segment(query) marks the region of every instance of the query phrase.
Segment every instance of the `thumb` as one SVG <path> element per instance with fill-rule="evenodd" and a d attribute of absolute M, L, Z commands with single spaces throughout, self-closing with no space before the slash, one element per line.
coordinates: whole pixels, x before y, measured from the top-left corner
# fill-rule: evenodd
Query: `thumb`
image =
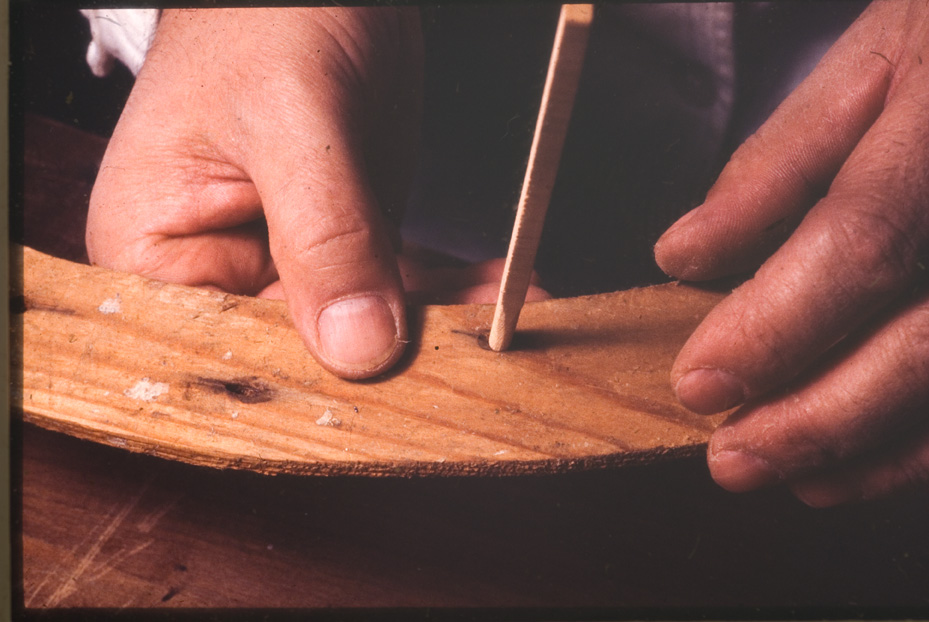
<path fill-rule="evenodd" d="M 268 226 L 269 248 L 295 326 L 312 355 L 330 372 L 349 379 L 369 378 L 388 369 L 401 358 L 407 339 L 403 287 L 383 210 L 400 206 L 401 190 L 417 133 L 403 130 L 414 123 L 419 79 L 418 15 L 407 10 L 365 8 L 361 9 L 311 9 L 297 12 L 293 20 L 273 19 L 271 32 L 278 40 L 285 23 L 303 25 L 282 40 L 278 62 L 254 67 L 243 78 L 249 87 L 241 91 L 238 107 L 244 132 L 233 150 L 243 158 L 242 162 L 258 193 Z M 400 137 L 394 137 L 384 126 L 393 127 Z"/>
<path fill-rule="evenodd" d="M 359 379 L 377 375 L 395 364 L 404 351 L 407 334 L 402 283 L 385 221 L 365 173 L 364 158 L 360 146 L 344 133 L 324 126 L 316 132 L 289 133 L 285 140 L 275 140 L 274 158 L 268 157 L 251 173 L 261 198 L 268 224 L 270 248 L 294 324 L 308 348 L 321 365 L 342 378 Z"/>

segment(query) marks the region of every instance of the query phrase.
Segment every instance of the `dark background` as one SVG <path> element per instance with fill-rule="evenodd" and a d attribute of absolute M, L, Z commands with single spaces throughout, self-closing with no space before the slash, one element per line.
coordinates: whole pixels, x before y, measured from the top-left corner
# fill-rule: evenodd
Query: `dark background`
<path fill-rule="evenodd" d="M 108 618 L 139 619 L 141 607 L 219 607 L 208 619 L 223 619 L 236 607 L 261 609 L 250 618 L 302 617 L 301 607 L 431 607 L 393 617 L 448 617 L 445 607 L 457 607 L 455 619 L 510 617 L 535 619 L 610 618 L 925 618 L 929 610 L 929 490 L 862 505 L 825 510 L 809 510 L 781 489 L 733 496 L 712 484 L 702 457 L 614 470 L 506 478 L 396 479 L 270 477 L 198 468 L 100 446 L 15 422 L 16 489 L 17 571 L 30 577 L 28 593 L 19 586 L 19 602 L 34 607 L 128 603 L 129 612 L 109 611 Z M 555 11 L 516 3 L 501 9 L 499 24 L 457 4 L 433 11 L 427 19 L 433 66 L 460 65 L 455 73 L 431 74 L 427 89 L 426 146 L 432 172 L 449 183 L 424 185 L 412 210 L 414 234 L 438 225 L 422 206 L 451 195 L 443 213 L 457 218 L 457 228 L 487 234 L 468 249 L 480 256 L 506 244 L 506 209 L 515 203 L 534 118 Z M 539 263 L 545 277 L 566 293 L 663 280 L 649 264 L 652 236 L 698 200 L 722 159 L 689 168 L 685 154 L 633 142 L 620 149 L 602 125 L 577 130 Z M 89 29 L 76 11 L 41 2 L 13 5 L 14 154 L 21 148 L 25 110 L 103 136 L 109 135 L 132 80 L 124 68 L 103 81 L 92 76 L 83 61 Z M 790 58 L 801 55 L 800 33 L 840 28 L 855 12 L 847 3 L 795 3 L 740 15 L 745 56 L 739 68 L 742 107 L 727 142 L 732 145 L 766 114 L 795 77 Z M 52 586 L 69 584 L 64 570 L 104 559 L 113 571 L 72 575 L 71 601 L 58 599 Z M 583 91 L 578 110 L 591 119 L 599 106 L 626 105 L 620 92 L 608 104 Z M 80 149 L 54 135 L 35 133 L 43 149 Z M 31 233 L 37 238 L 58 236 L 54 222 L 44 218 Z M 650 132 L 686 132 L 655 114 Z M 51 616 L 31 611 L 29 617 L 78 619 L 89 614 L 61 609 Z M 658 205 L 646 213 L 608 209 L 612 204 Z M 630 54 L 648 45 L 632 31 L 624 41 Z M 652 55 L 661 64 L 686 63 L 686 59 Z M 171 617 L 203 619 L 203 611 L 188 611 Z M 677 186 L 653 187 L 668 175 Z M 591 209 L 591 220 L 571 217 Z M 491 213 L 474 217 L 475 205 Z"/>
<path fill-rule="evenodd" d="M 730 129 L 718 146 L 705 130 L 706 111 L 716 96 L 710 72 L 679 52 L 654 41 L 631 20 L 603 14 L 595 24 L 585 70 L 537 262 L 544 284 L 556 297 L 596 293 L 667 281 L 652 259 L 651 245 L 673 221 L 699 203 L 731 150 L 767 116 L 796 83 L 811 56 L 816 57 L 861 12 L 862 2 L 785 3 L 736 4 L 737 78 L 736 106 Z M 422 6 L 427 49 L 424 130 L 421 172 L 407 211 L 406 236 L 414 241 L 472 261 L 505 255 L 530 144 L 558 13 L 557 4 L 517 3 L 473 5 L 456 2 Z M 76 9 L 45 1 L 14 2 L 12 19 L 14 72 L 14 116 L 28 110 L 102 136 L 109 136 L 132 84 L 132 76 L 120 63 L 106 79 L 93 77 L 84 60 L 90 30 Z"/>

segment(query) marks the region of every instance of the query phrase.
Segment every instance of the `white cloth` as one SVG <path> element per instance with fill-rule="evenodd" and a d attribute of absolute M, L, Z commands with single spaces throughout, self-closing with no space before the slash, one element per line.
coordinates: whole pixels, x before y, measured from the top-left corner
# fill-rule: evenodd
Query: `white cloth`
<path fill-rule="evenodd" d="M 99 77 L 105 76 L 112 70 L 115 58 L 125 64 L 134 75 L 138 74 L 151 45 L 160 15 L 160 9 L 84 9 L 80 12 L 89 20 L 92 40 L 88 47 L 86 59 L 93 73 Z"/>

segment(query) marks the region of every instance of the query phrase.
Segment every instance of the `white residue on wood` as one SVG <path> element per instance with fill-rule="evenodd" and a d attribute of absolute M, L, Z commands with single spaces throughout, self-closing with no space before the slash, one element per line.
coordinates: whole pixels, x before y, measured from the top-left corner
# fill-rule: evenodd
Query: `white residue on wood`
<path fill-rule="evenodd" d="M 117 293 L 115 297 L 104 300 L 98 308 L 98 311 L 104 314 L 113 314 L 121 312 L 121 302 L 120 295 Z"/>
<path fill-rule="evenodd" d="M 151 382 L 149 378 L 144 378 L 139 381 L 131 388 L 124 391 L 125 395 L 130 398 L 148 402 L 155 400 L 158 397 L 168 392 L 170 386 L 166 383 L 158 382 Z"/>
<path fill-rule="evenodd" d="M 316 420 L 316 425 L 324 426 L 337 427 L 341 425 L 341 420 L 334 416 L 331 410 L 327 408 L 326 410 L 320 418 Z"/>

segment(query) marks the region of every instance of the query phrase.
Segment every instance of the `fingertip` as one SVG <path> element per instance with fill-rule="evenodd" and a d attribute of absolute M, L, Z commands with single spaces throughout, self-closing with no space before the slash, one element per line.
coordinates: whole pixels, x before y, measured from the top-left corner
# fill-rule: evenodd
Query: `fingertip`
<path fill-rule="evenodd" d="M 675 236 L 669 231 L 660 237 L 653 247 L 653 253 L 655 261 L 659 268 L 668 276 L 674 278 L 684 279 L 683 274 L 687 271 L 685 263 L 677 252 Z"/>
<path fill-rule="evenodd" d="M 678 399 L 684 406 L 695 413 L 708 415 L 725 411 L 738 405 L 745 401 L 747 391 L 743 382 L 736 376 L 730 372 L 718 369 L 694 369 L 684 374 L 677 382 L 674 389 Z"/>
<path fill-rule="evenodd" d="M 780 481 L 781 477 L 765 459 L 751 453 L 739 450 L 720 450 L 709 454 L 708 463 L 713 479 L 723 488 L 731 492 L 746 492 L 771 485 Z"/>
<path fill-rule="evenodd" d="M 286 298 L 281 281 L 278 279 L 260 291 L 257 295 L 258 298 L 277 300 L 285 300 Z"/>
<path fill-rule="evenodd" d="M 862 502 L 874 496 L 880 496 L 880 492 L 875 495 L 874 490 L 868 491 L 868 480 L 876 477 L 878 481 L 887 481 L 882 478 L 880 469 L 874 469 L 865 461 L 857 464 L 842 466 L 802 478 L 790 484 L 790 490 L 798 500 L 812 508 L 827 508 L 845 504 Z"/>
<path fill-rule="evenodd" d="M 553 296 L 548 291 L 539 286 L 530 283 L 527 293 L 526 300 L 528 302 L 540 302 L 553 299 Z"/>
<path fill-rule="evenodd" d="M 695 253 L 689 247 L 690 241 L 693 237 L 693 227 L 690 226 L 696 217 L 699 210 L 695 209 L 686 214 L 671 226 L 656 242 L 653 249 L 655 260 L 660 269 L 669 276 L 685 280 L 694 278 L 699 269 L 694 263 L 696 259 Z"/>
<path fill-rule="evenodd" d="M 391 305 L 383 296 L 376 294 L 364 294 L 335 301 L 325 306 L 316 319 L 315 331 L 317 336 L 315 349 L 311 346 L 319 362 L 327 369 L 338 376 L 350 379 L 362 379 L 379 375 L 394 365 L 402 355 L 406 344 L 406 321 L 402 304 Z"/>
<path fill-rule="evenodd" d="M 853 501 L 861 497 L 855 491 L 850 490 L 848 486 L 836 484 L 835 482 L 826 482 L 814 480 L 810 480 L 795 483 L 789 487 L 796 498 L 811 508 L 822 509 L 832 507 Z"/>

